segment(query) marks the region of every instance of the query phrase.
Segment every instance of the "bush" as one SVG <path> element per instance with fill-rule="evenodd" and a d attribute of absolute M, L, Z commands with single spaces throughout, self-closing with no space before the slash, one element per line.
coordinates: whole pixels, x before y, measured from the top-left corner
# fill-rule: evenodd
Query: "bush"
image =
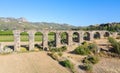
<path fill-rule="evenodd" d="M 57 53 L 51 52 L 53 53 L 48 53 L 49 57 L 50 56 L 55 60 L 59 61 L 59 57 Z"/>
<path fill-rule="evenodd" d="M 92 71 L 93 67 L 91 64 L 84 64 L 83 67 L 84 65 L 84 70 L 88 71 Z"/>
<path fill-rule="evenodd" d="M 65 46 L 61 46 L 63 47 L 59 48 L 61 52 L 63 52 L 67 50 L 67 47 Z"/>
<path fill-rule="evenodd" d="M 90 50 L 87 48 L 85 47 L 87 46 L 82 45 L 78 47 L 73 51 L 77 54 L 84 55 L 86 55 L 90 54 Z"/>
<path fill-rule="evenodd" d="M 66 60 L 58 62 L 63 66 L 68 68 L 73 69 L 73 65 L 69 60 Z"/>
<path fill-rule="evenodd" d="M 51 40 L 53 41 L 49 41 L 48 44 L 49 47 L 54 47 L 55 45 L 55 41 Z"/>
<path fill-rule="evenodd" d="M 50 51 L 53 52 L 58 52 L 58 48 L 50 48 Z"/>
<path fill-rule="evenodd" d="M 114 53 L 116 53 L 120 55 L 120 42 L 117 42 L 114 38 L 110 37 L 109 36 L 108 41 L 112 44 L 110 45 L 114 48 L 112 49 Z"/>
<path fill-rule="evenodd" d="M 99 59 L 97 56 L 90 56 L 86 57 L 83 61 L 83 63 L 90 64 L 94 64 L 98 63 Z"/>
<path fill-rule="evenodd" d="M 50 48 L 50 51 L 53 52 L 63 52 L 67 50 L 67 47 L 65 46 L 63 46 L 59 48 Z"/>
<path fill-rule="evenodd" d="M 108 37 L 108 40 L 112 45 L 117 43 L 117 42 L 114 38 L 110 37 Z"/>
<path fill-rule="evenodd" d="M 88 43 L 85 41 L 81 43 L 83 44 L 81 45 L 86 45 Z"/>
<path fill-rule="evenodd" d="M 94 53 L 97 53 L 97 48 L 98 50 L 97 44 L 93 43 L 92 43 L 88 45 L 88 47 L 90 50 L 91 51 Z"/>
<path fill-rule="evenodd" d="M 27 49 L 23 47 L 21 47 L 20 50 L 20 52 L 27 52 Z"/>
<path fill-rule="evenodd" d="M 61 57 L 63 54 L 64 53 L 60 52 L 57 54 Z"/>

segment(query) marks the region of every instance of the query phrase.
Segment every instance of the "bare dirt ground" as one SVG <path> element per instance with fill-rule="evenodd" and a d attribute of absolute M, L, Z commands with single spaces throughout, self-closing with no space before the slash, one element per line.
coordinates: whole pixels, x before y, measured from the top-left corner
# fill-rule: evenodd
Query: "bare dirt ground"
<path fill-rule="evenodd" d="M 48 56 L 46 52 L 32 52 L 28 53 L 24 53 L 16 54 L 4 55 L 0 55 L 0 73 L 70 73 L 67 69 L 58 64 L 58 62 L 54 60 L 50 57 Z"/>
<path fill-rule="evenodd" d="M 114 58 L 101 58 L 101 59 L 99 63 L 95 65 L 93 69 L 94 69 L 93 72 L 94 73 L 120 73 L 120 59 Z"/>

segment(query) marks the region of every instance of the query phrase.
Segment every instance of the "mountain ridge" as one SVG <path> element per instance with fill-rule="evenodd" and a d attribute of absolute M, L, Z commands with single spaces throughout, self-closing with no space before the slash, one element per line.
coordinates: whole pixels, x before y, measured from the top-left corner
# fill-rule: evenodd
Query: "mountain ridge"
<path fill-rule="evenodd" d="M 18 18 L 8 17 L 0 17 L 0 30 L 7 30 L 20 29 L 53 29 L 64 30 L 68 30 L 74 27 L 75 27 L 75 26 L 64 23 L 65 24 L 55 23 L 50 22 L 52 23 L 46 22 L 31 22 L 26 19 L 27 18 L 22 17 Z"/>

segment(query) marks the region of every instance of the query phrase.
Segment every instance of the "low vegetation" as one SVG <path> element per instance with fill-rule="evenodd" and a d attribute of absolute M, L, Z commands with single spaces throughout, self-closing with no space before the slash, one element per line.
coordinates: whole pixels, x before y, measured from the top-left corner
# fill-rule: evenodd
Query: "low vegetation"
<path fill-rule="evenodd" d="M 72 62 L 69 61 L 71 60 L 67 60 L 67 59 L 63 61 L 59 61 L 60 64 L 65 67 L 70 69 L 72 72 L 73 73 L 75 73 L 74 68 L 74 66 Z"/>
<path fill-rule="evenodd" d="M 63 66 L 71 69 L 73 68 L 73 64 L 68 60 L 66 60 L 58 62 Z"/>
<path fill-rule="evenodd" d="M 67 50 L 67 47 L 65 46 L 63 46 L 59 48 L 50 48 L 50 51 L 53 52 L 63 52 Z"/>
<path fill-rule="evenodd" d="M 59 61 L 60 57 L 62 57 L 63 53 L 61 53 L 67 50 L 67 47 L 65 46 L 63 46 L 59 48 L 50 48 L 50 53 L 47 54 L 50 56 L 55 60 Z"/>
<path fill-rule="evenodd" d="M 98 53 L 98 48 L 97 44 L 93 43 L 90 43 L 88 46 L 88 48 L 91 52 L 95 54 Z"/>
<path fill-rule="evenodd" d="M 77 47 L 74 51 L 76 54 L 85 55 L 89 55 L 91 53 L 95 53 L 93 54 L 97 53 L 97 49 L 98 49 L 96 44 L 92 43 L 88 44 L 85 42 L 83 44 Z"/>
<path fill-rule="evenodd" d="M 110 37 L 109 36 L 108 40 L 111 44 L 112 47 L 114 47 L 110 50 L 113 52 L 119 55 L 120 55 L 120 42 L 117 42 L 114 38 Z"/>
<path fill-rule="evenodd" d="M 98 56 L 94 56 L 98 53 L 98 47 L 95 43 L 91 43 L 83 42 L 82 45 L 78 46 L 74 51 L 74 53 L 81 55 L 87 55 L 87 57 L 86 57 L 82 60 L 83 64 L 82 66 L 81 64 L 82 68 L 80 68 L 86 71 L 91 72 L 92 72 L 93 66 L 95 64 L 99 62 L 99 60 Z"/>
<path fill-rule="evenodd" d="M 82 61 L 83 63 L 84 64 L 80 66 L 80 68 L 86 71 L 91 72 L 92 72 L 93 69 L 93 65 L 98 63 L 99 62 L 99 58 L 96 56 L 89 56 L 85 57 Z"/>
<path fill-rule="evenodd" d="M 99 62 L 99 58 L 96 56 L 88 56 L 87 58 L 86 56 L 82 62 L 84 63 L 91 64 L 95 64 Z"/>
<path fill-rule="evenodd" d="M 94 67 L 90 64 L 86 63 L 83 65 L 83 69 L 86 71 L 92 72 L 93 68 Z"/>
<path fill-rule="evenodd" d="M 18 52 L 24 53 L 22 52 L 27 52 L 28 50 L 24 47 L 20 47 L 20 51 Z"/>
<path fill-rule="evenodd" d="M 86 55 L 90 54 L 90 51 L 86 46 L 82 45 L 78 47 L 73 51 L 77 54 L 84 55 Z"/>
<path fill-rule="evenodd" d="M 63 56 L 63 52 L 67 50 L 67 47 L 65 46 L 63 46 L 59 48 L 50 48 L 50 53 L 48 53 L 49 56 L 55 60 L 59 62 L 59 64 L 69 69 L 71 69 L 69 70 L 73 73 L 75 73 L 74 68 L 74 66 L 72 62 L 66 58 L 65 57 L 61 57 Z"/>
<path fill-rule="evenodd" d="M 62 57 L 58 54 L 60 53 L 53 52 L 52 53 L 48 53 L 48 55 L 52 58 L 57 61 L 59 61 L 59 58 Z"/>

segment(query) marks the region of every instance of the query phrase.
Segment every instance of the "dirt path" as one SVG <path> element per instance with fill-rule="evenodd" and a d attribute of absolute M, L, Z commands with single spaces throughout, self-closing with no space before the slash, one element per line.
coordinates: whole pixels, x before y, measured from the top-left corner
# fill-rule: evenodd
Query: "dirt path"
<path fill-rule="evenodd" d="M 16 54 L 4 55 L 0 55 L 0 73 L 70 73 L 67 69 L 58 64 L 59 63 L 53 60 L 53 59 L 48 56 L 46 52 L 33 52 L 29 53 L 24 53 Z"/>

